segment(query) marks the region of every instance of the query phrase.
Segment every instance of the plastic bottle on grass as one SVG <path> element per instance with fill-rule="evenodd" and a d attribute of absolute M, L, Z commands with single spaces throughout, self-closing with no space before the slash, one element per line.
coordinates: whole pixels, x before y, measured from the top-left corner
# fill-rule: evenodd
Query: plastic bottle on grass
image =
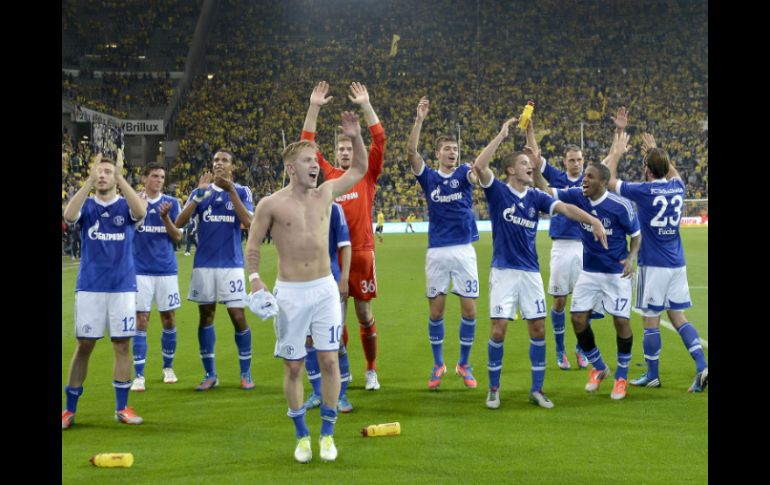
<path fill-rule="evenodd" d="M 361 432 L 364 437 L 384 436 L 395 435 L 399 435 L 401 430 L 399 422 L 392 422 L 394 423 L 389 423 L 374 425 L 362 428 Z"/>
<path fill-rule="evenodd" d="M 100 467 L 131 467 L 134 461 L 133 453 L 102 453 L 92 456 L 89 461 L 95 466 Z"/>

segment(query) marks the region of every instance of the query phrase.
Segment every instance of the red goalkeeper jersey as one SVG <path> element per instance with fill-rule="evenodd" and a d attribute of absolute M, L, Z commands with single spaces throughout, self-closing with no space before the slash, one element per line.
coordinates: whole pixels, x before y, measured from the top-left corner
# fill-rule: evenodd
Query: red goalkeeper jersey
<path fill-rule="evenodd" d="M 369 127 L 372 140 L 368 158 L 368 170 L 361 180 L 354 185 L 350 191 L 337 197 L 334 201 L 342 205 L 349 227 L 352 250 L 374 250 L 374 242 L 372 226 L 372 220 L 373 204 L 377 180 L 382 172 L 386 137 L 382 125 L 378 123 Z M 342 169 L 333 167 L 323 156 L 319 150 L 317 155 L 325 180 L 329 180 L 341 177 L 346 171 Z M 315 141 L 315 132 L 308 132 L 303 130 L 301 139 Z"/>

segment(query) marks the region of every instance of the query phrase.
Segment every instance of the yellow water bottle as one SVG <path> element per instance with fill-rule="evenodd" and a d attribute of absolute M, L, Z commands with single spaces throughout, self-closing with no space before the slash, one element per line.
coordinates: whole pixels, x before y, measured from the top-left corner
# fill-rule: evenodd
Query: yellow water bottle
<path fill-rule="evenodd" d="M 132 467 L 134 460 L 133 453 L 101 453 L 91 457 L 89 461 L 95 466 L 100 467 Z"/>
<path fill-rule="evenodd" d="M 524 108 L 519 120 L 518 127 L 525 131 L 529 125 L 532 113 L 534 109 L 534 101 L 529 100 L 527 104 Z"/>
<path fill-rule="evenodd" d="M 361 432 L 364 437 L 384 436 L 395 435 L 399 435 L 401 430 L 399 422 L 392 422 L 394 423 L 389 423 L 374 425 L 362 428 Z"/>

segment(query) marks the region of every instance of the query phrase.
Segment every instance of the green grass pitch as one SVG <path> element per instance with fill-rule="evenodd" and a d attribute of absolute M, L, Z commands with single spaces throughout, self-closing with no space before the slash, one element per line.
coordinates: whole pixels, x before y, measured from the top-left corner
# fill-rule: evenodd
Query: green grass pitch
<path fill-rule="evenodd" d="M 217 484 L 226 483 L 562 483 L 579 484 L 620 483 L 699 484 L 708 482 L 708 390 L 701 394 L 686 393 L 694 374 L 694 364 L 676 332 L 662 329 L 661 389 L 629 388 L 625 401 L 610 400 L 611 381 L 605 382 L 594 396 L 585 393 L 586 371 L 561 371 L 556 366 L 550 317 L 546 320 L 547 368 L 544 390 L 556 405 L 551 411 L 528 403 L 530 376 L 527 333 L 521 320 L 509 324 L 501 380 L 501 407 L 497 410 L 486 409 L 488 316 L 488 276 L 491 257 L 491 233 L 482 233 L 476 246 L 482 290 L 478 305 L 477 332 L 470 358 L 480 387 L 470 390 L 450 370 L 437 393 L 426 388 L 433 361 L 427 334 L 427 303 L 424 294 L 424 263 L 427 234 L 385 234 L 385 242 L 376 244 L 379 296 L 373 303 L 379 334 L 378 367 L 382 390 L 372 392 L 363 390 L 365 364 L 352 305 L 348 307 L 349 351 L 353 378 L 348 395 L 355 409 L 349 414 L 340 414 L 334 433 L 339 455 L 336 463 L 322 463 L 318 456 L 319 410 L 307 412 L 315 459 L 305 466 L 293 461 L 295 438 L 282 390 L 282 362 L 272 357 L 274 342 L 273 325 L 246 311 L 253 335 L 252 373 L 257 389 L 247 392 L 239 389 L 238 361 L 232 326 L 222 305 L 217 308 L 216 359 L 221 386 L 203 394 L 193 391 L 203 372 L 198 353 L 196 305 L 186 300 L 177 312 L 178 344 L 174 366 L 180 382 L 170 386 L 161 383 L 160 322 L 154 310 L 148 331 L 147 392 L 130 394 L 129 402 L 146 421 L 142 426 L 126 426 L 113 421 L 112 350 L 108 340 L 99 341 L 91 359 L 74 427 L 62 433 L 62 483 L 99 483 Z M 693 307 L 686 313 L 703 339 L 708 340 L 708 228 L 683 228 Z M 78 266 L 62 258 L 62 389 L 75 344 L 73 335 L 74 285 Z M 447 299 L 444 355 L 449 368 L 459 353 L 459 302 L 455 296 Z M 598 344 L 611 368 L 615 370 L 615 334 L 609 317 L 593 323 Z M 131 469 L 95 468 L 87 460 L 99 452 L 133 452 L 136 461 Z M 393 437 L 362 438 L 358 431 L 368 424 L 400 421 L 403 434 Z M 630 376 L 636 378 L 643 368 L 641 316 L 631 313 L 635 338 Z M 261 273 L 272 289 L 276 271 L 275 247 L 264 245 Z M 547 283 L 550 240 L 545 232 L 538 232 L 537 243 L 543 279 Z M 187 294 L 193 258 L 178 252 L 181 295 Z M 566 348 L 574 348 L 574 333 L 567 329 Z"/>

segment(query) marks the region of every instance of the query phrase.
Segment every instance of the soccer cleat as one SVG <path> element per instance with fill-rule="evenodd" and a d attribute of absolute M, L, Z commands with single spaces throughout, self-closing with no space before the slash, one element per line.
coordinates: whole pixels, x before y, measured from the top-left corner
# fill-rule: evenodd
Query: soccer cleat
<path fill-rule="evenodd" d="M 577 363 L 579 368 L 582 369 L 588 368 L 589 364 L 589 362 L 584 353 L 580 349 L 576 348 L 576 355 Z"/>
<path fill-rule="evenodd" d="M 595 392 L 598 388 L 602 380 L 609 376 L 610 372 L 609 366 L 604 368 L 606 369 L 602 370 L 592 369 L 589 373 L 589 379 L 584 389 L 588 392 Z"/>
<path fill-rule="evenodd" d="M 629 381 L 629 384 L 633 386 L 646 387 L 653 388 L 657 388 L 661 387 L 660 378 L 650 379 L 646 372 L 638 378 Z"/>
<path fill-rule="evenodd" d="M 707 367 L 702 371 L 697 373 L 695 377 L 692 385 L 688 388 L 688 392 L 702 392 L 706 387 L 708 383 L 708 369 Z"/>
<path fill-rule="evenodd" d="M 477 388 L 477 382 L 471 373 L 472 369 L 468 364 L 461 366 L 458 364 L 455 369 L 456 375 L 462 376 L 465 386 L 469 388 Z"/>
<path fill-rule="evenodd" d="M 297 444 L 295 449 L 294 456 L 297 461 L 301 463 L 307 463 L 311 461 L 312 457 L 312 451 L 311 447 L 310 436 L 309 435 L 301 438 L 297 440 Z"/>
<path fill-rule="evenodd" d="M 378 381 L 378 376 L 376 370 L 367 370 L 365 376 L 366 380 L 365 389 L 368 390 L 380 390 L 380 385 Z"/>
<path fill-rule="evenodd" d="M 495 389 L 490 389 L 487 396 L 486 401 L 486 406 L 491 409 L 496 409 L 500 407 L 499 388 Z"/>
<path fill-rule="evenodd" d="M 190 256 L 190 252 L 185 252 L 184 255 L 186 256 Z"/>
<path fill-rule="evenodd" d="M 251 390 L 255 388 L 255 385 L 251 377 L 250 372 L 245 373 L 241 374 L 240 387 L 241 389 L 246 390 Z"/>
<path fill-rule="evenodd" d="M 306 410 L 312 409 L 320 406 L 321 402 L 321 398 L 322 397 L 317 394 L 313 393 L 311 393 L 306 401 L 303 406 Z"/>
<path fill-rule="evenodd" d="M 207 373 L 204 376 L 200 384 L 195 387 L 196 391 L 206 391 L 218 385 L 218 378 L 216 374 L 211 375 Z"/>
<path fill-rule="evenodd" d="M 332 435 L 323 435 L 319 438 L 320 452 L 320 456 L 323 462 L 334 461 L 338 455 L 334 440 Z"/>
<path fill-rule="evenodd" d="M 561 352 L 557 352 L 557 363 L 558 367 L 562 370 L 569 370 L 571 369 L 571 365 L 567 358 L 566 352 L 562 351 Z"/>
<path fill-rule="evenodd" d="M 145 390 L 145 377 L 141 375 L 137 375 L 134 380 L 130 389 L 131 391 L 138 392 L 144 392 Z"/>
<path fill-rule="evenodd" d="M 62 413 L 62 430 L 67 429 L 73 425 L 74 421 L 75 413 L 70 412 L 70 411 L 65 409 Z"/>
<path fill-rule="evenodd" d="M 543 390 L 539 390 L 530 393 L 529 398 L 532 403 L 536 404 L 541 407 L 549 409 L 554 407 L 554 405 L 546 395 L 541 391 Z"/>
<path fill-rule="evenodd" d="M 440 386 L 442 378 L 446 372 L 446 365 L 442 363 L 441 367 L 434 366 L 432 370 L 431 376 L 428 382 L 429 389 L 436 389 Z"/>
<path fill-rule="evenodd" d="M 346 394 L 339 397 L 338 404 L 338 411 L 344 413 L 348 413 L 352 411 L 353 407 L 348 398 Z"/>
<path fill-rule="evenodd" d="M 179 380 L 178 379 L 174 372 L 172 368 L 163 368 L 162 372 L 163 376 L 163 382 L 169 384 L 175 383 Z"/>
<path fill-rule="evenodd" d="M 626 396 L 627 380 L 623 378 L 615 379 L 613 389 L 610 396 L 612 400 L 620 400 L 625 398 Z"/>
<path fill-rule="evenodd" d="M 127 405 L 125 409 L 119 410 L 115 412 L 115 417 L 116 421 L 121 422 L 127 424 L 138 425 L 143 423 L 143 418 L 135 414 L 132 408 Z"/>

